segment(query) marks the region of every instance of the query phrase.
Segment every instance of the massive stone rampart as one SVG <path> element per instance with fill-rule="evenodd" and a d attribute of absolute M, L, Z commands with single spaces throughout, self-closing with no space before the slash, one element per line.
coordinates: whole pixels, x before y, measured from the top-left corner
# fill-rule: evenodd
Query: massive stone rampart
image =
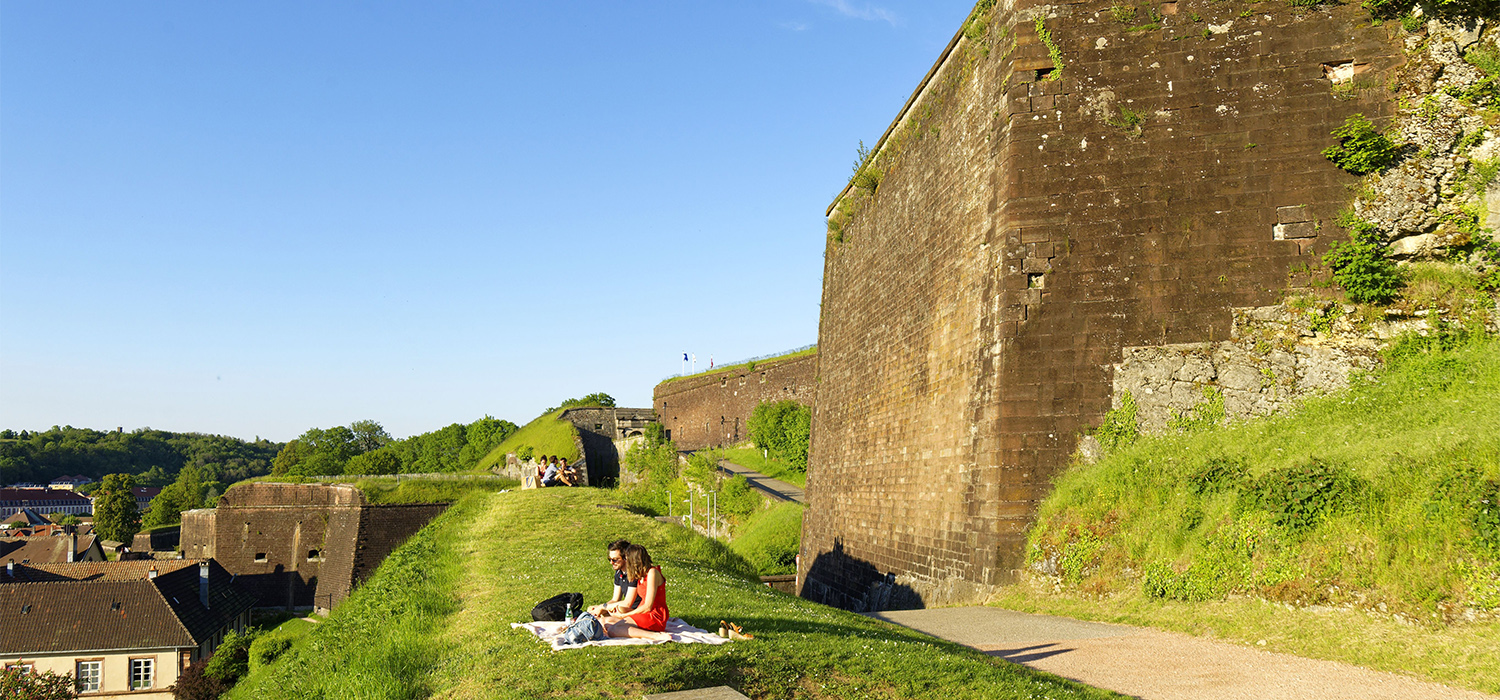
<path fill-rule="evenodd" d="M 1379 122 L 1394 111 L 1386 81 L 1402 59 L 1397 29 L 1373 25 L 1358 6 L 1295 8 L 1282 4 L 1180 0 L 1120 20 L 1107 2 L 998 4 L 985 23 L 960 34 L 877 148 L 878 189 L 850 187 L 831 208 L 801 566 L 803 596 L 850 608 L 975 601 L 1011 579 L 1022 563 L 1025 532 L 1054 475 L 1066 465 L 1080 435 L 1111 407 L 1112 370 L 1125 347 L 1218 341 L 1230 337 L 1232 307 L 1267 306 L 1342 233 L 1330 223 L 1352 199 L 1353 178 L 1320 155 L 1346 117 L 1361 112 Z M 1337 87 L 1329 78 L 1357 74 L 1358 83 Z"/>
<path fill-rule="evenodd" d="M 258 597 L 258 605 L 331 609 L 371 574 L 392 550 L 447 508 L 449 504 L 369 505 L 361 492 L 352 485 L 251 483 L 232 487 L 220 499 L 216 508 L 184 512 L 181 532 L 182 550 L 188 558 L 213 558 L 238 578 L 237 582 Z"/>
<path fill-rule="evenodd" d="M 767 401 L 793 400 L 808 406 L 812 403 L 818 375 L 818 353 L 778 360 L 772 359 L 719 372 L 670 380 L 657 385 L 654 391 L 653 406 L 656 414 L 680 450 L 693 450 L 729 445 L 748 439 L 748 419 L 756 406 Z"/>

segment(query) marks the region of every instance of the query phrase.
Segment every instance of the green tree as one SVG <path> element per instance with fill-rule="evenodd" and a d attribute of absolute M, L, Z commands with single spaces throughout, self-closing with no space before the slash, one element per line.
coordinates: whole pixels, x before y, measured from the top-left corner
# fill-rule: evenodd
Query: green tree
<path fill-rule="evenodd" d="M 365 454 L 378 449 L 392 442 L 392 438 L 378 422 L 371 420 L 361 420 L 351 424 L 350 429 L 353 435 L 353 446 L 358 454 Z"/>
<path fill-rule="evenodd" d="M 402 469 L 402 463 L 400 458 L 393 450 L 385 449 L 379 449 L 374 451 L 354 456 L 346 463 L 344 473 L 354 475 L 369 475 L 392 474 L 400 473 Z"/>
<path fill-rule="evenodd" d="M 271 474 L 278 476 L 291 474 L 300 463 L 314 454 L 315 450 L 311 444 L 306 443 L 299 439 L 294 439 L 283 446 L 272 461 Z"/>
<path fill-rule="evenodd" d="M 187 466 L 180 471 L 177 480 L 163 489 L 152 502 L 149 509 L 142 519 L 143 527 L 155 527 L 180 522 L 181 512 L 202 506 L 205 488 L 199 467 Z"/>
<path fill-rule="evenodd" d="M 795 469 L 805 471 L 807 464 L 811 412 L 808 407 L 791 400 L 765 402 L 755 408 L 748 422 L 750 437 L 757 446 L 764 448 L 775 458 L 786 463 Z"/>
<path fill-rule="evenodd" d="M 141 526 L 141 518 L 137 508 L 134 491 L 136 484 L 134 477 L 127 474 L 110 474 L 105 477 L 101 486 L 96 493 L 94 509 L 94 528 L 102 539 L 126 543 L 130 543 Z"/>

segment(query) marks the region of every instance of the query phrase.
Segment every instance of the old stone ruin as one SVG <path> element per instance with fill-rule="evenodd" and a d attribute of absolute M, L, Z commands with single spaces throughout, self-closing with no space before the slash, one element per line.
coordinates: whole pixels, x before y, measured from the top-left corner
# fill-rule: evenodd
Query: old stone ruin
<path fill-rule="evenodd" d="M 1186 413 L 1220 410 L 1226 418 L 1280 410 L 1309 392 L 1332 390 L 1374 362 L 1375 350 L 1394 332 L 1420 329 L 1450 310 L 1411 310 L 1374 323 L 1352 321 L 1333 291 L 1317 287 L 1319 261 L 1335 242 L 1349 241 L 1350 211 L 1399 259 L 1452 258 L 1474 240 L 1489 192 L 1464 187 L 1476 165 L 1500 157 L 1500 143 L 1466 96 L 1494 81 L 1462 58 L 1477 46 L 1495 48 L 1497 33 L 1478 20 L 1374 23 L 1361 6 L 1176 0 L 1134 7 L 1100 1 L 980 3 L 830 209 L 801 566 L 802 596 L 855 610 L 979 601 L 1015 578 L 1022 564 L 1026 531 L 1053 477 L 1075 457 L 1080 440 L 1129 395 L 1148 431 Z M 1356 114 L 1395 134 L 1403 149 L 1395 165 L 1363 179 L 1339 167 L 1322 153 Z M 1473 257 L 1463 262 L 1481 269 L 1495 261 Z"/>
<path fill-rule="evenodd" d="M 448 507 L 447 503 L 383 505 L 369 504 L 360 489 L 348 484 L 247 483 L 232 487 L 220 498 L 216 508 L 184 511 L 180 535 L 183 556 L 190 559 L 214 559 L 234 576 L 237 584 L 257 597 L 257 607 L 313 608 L 326 612 L 346 598 L 358 584 L 368 579 L 383 560 L 398 546 Z"/>

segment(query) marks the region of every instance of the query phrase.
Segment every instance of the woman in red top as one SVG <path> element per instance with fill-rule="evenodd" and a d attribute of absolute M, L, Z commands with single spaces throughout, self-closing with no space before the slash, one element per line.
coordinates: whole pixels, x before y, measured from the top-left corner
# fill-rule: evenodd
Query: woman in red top
<path fill-rule="evenodd" d="M 671 637 L 663 631 L 670 616 L 666 600 L 665 579 L 660 568 L 654 565 L 646 549 L 639 544 L 631 544 L 624 552 L 626 577 L 636 582 L 638 604 L 634 608 L 609 615 L 603 619 L 606 634 L 611 637 L 632 637 L 666 641 Z"/>

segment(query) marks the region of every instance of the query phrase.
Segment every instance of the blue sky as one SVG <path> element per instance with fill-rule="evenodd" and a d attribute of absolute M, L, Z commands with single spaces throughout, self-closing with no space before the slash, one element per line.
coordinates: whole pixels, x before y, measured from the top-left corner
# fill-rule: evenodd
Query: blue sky
<path fill-rule="evenodd" d="M 969 12 L 968 1 L 769 0 L 765 2 L 43 2 L 0 0 L 0 427 L 145 427 L 288 440 L 306 429 L 374 418 L 398 438 L 489 415 L 522 423 L 565 398 L 603 390 L 630 406 L 649 406 L 652 386 L 680 369 L 682 352 L 725 362 L 816 342 L 826 207 L 847 179 L 858 141 L 876 141 Z"/>

